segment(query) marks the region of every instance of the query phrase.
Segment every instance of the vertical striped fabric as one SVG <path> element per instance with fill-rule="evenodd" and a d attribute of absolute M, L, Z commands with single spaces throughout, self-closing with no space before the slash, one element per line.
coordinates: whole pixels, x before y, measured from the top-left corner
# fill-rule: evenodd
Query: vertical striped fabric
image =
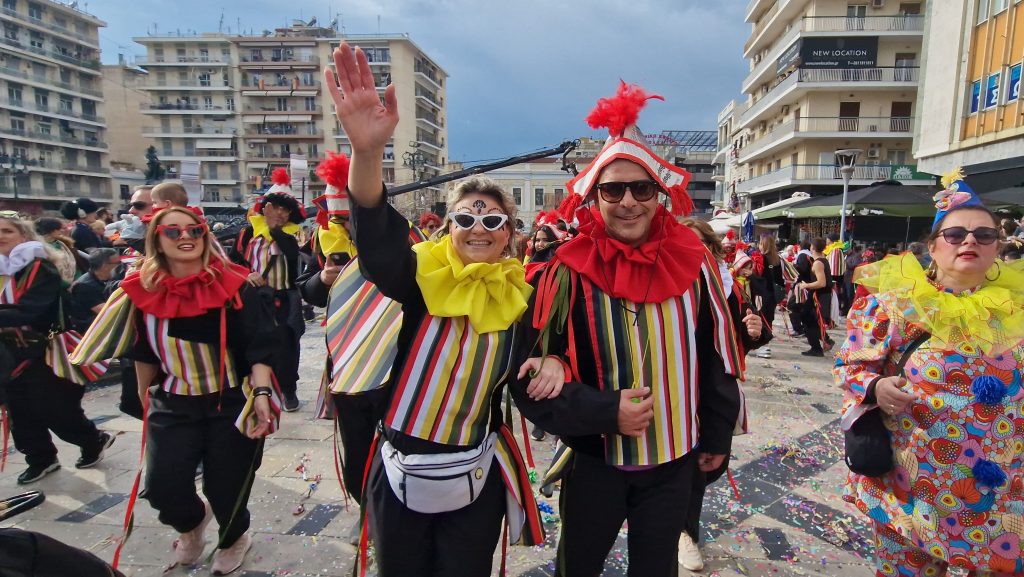
<path fill-rule="evenodd" d="M 606 436 L 605 459 L 609 465 L 655 465 L 669 462 L 687 454 L 697 443 L 697 367 L 695 333 L 698 298 L 696 287 L 681 296 L 658 303 L 634 303 L 609 296 L 595 286 L 587 284 L 584 290 L 588 295 L 588 314 L 593 320 L 592 335 L 597 357 L 601 359 L 600 386 L 604 390 L 650 387 L 654 400 L 654 418 L 643 437 Z"/>
<path fill-rule="evenodd" d="M 845 275 L 846 269 L 845 253 L 839 248 L 834 248 L 827 254 L 827 259 L 832 277 L 837 277 Z"/>
<path fill-rule="evenodd" d="M 246 260 L 250 263 L 251 269 L 266 278 L 268 286 L 276 290 L 285 290 L 291 288 L 289 280 L 286 259 L 280 256 L 281 252 L 276 243 L 261 236 L 256 236 L 251 239 L 246 248 L 245 255 Z"/>
<path fill-rule="evenodd" d="M 135 341 L 135 307 L 124 291 L 119 287 L 111 295 L 75 348 L 70 357 L 70 361 L 76 365 L 89 365 L 100 361 L 124 356 L 129 352 Z"/>
<path fill-rule="evenodd" d="M 15 302 L 14 291 L 15 285 L 10 276 L 4 275 L 0 275 L 0 300 L 0 304 L 14 304 Z"/>
<path fill-rule="evenodd" d="M 384 296 L 376 287 L 362 276 L 357 259 L 353 259 L 345 267 L 331 288 L 327 310 L 326 333 L 327 347 L 332 365 L 330 391 L 335 394 L 356 394 L 379 388 L 388 379 L 397 351 L 397 340 L 403 317 L 400 304 Z"/>
<path fill-rule="evenodd" d="M 699 280 L 683 295 L 658 303 L 636 303 L 608 296 L 590 282 L 584 284 L 588 317 L 592 319 L 590 331 L 598 366 L 599 387 L 603 390 L 620 390 L 630 388 L 649 387 L 655 400 L 653 421 L 643 437 L 606 436 L 606 463 L 617 466 L 651 466 L 669 462 L 687 454 L 697 444 L 697 375 L 698 363 L 695 337 L 700 298 L 708 298 L 714 324 L 714 345 L 722 359 L 727 373 L 737 376 L 742 372 L 742 358 L 716 263 L 706 256 L 701 273 L 708 287 L 707 294 L 701 294 Z"/>
<path fill-rule="evenodd" d="M 225 353 L 225 375 L 227 382 L 223 388 L 232 388 L 238 385 L 233 357 L 229 351 L 218 351 L 220 345 L 193 342 L 169 336 L 170 319 L 162 319 L 150 314 L 143 314 L 147 340 L 158 358 L 165 377 L 160 387 L 166 392 L 178 395 L 204 395 L 214 393 L 221 389 L 219 355 Z"/>
<path fill-rule="evenodd" d="M 405 434 L 437 443 L 464 446 L 476 446 L 486 437 L 491 397 L 497 385 L 505 380 L 510 370 L 514 329 L 480 334 L 474 330 L 466 317 L 443 318 L 426 315 L 412 341 L 410 354 L 397 380 L 392 402 L 385 419 L 387 425 Z"/>

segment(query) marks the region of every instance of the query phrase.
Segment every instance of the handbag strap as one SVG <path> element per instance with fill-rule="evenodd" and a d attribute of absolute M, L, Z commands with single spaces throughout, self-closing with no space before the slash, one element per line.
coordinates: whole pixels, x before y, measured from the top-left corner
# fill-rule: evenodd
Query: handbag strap
<path fill-rule="evenodd" d="M 912 353 L 922 345 L 926 341 L 931 338 L 931 334 L 926 331 L 921 331 L 923 332 L 919 335 L 907 346 L 895 367 L 895 371 L 889 376 L 902 375 L 906 364 L 909 360 Z"/>

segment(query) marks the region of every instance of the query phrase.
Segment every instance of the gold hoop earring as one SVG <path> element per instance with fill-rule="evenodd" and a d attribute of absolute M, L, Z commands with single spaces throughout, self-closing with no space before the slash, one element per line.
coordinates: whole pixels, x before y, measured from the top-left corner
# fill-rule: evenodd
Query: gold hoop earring
<path fill-rule="evenodd" d="M 987 274 L 987 272 L 985 277 L 989 282 L 993 282 L 999 279 L 1001 275 L 1001 266 L 998 260 L 997 262 L 996 260 L 995 265 L 997 272 L 995 278 L 988 278 Z"/>

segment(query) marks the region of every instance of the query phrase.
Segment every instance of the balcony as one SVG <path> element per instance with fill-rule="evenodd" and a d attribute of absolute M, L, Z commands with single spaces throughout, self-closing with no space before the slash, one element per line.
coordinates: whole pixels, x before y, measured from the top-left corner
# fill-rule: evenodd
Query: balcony
<path fill-rule="evenodd" d="M 165 161 L 199 160 L 214 161 L 222 162 L 235 161 L 239 158 L 237 151 L 233 150 L 201 149 L 198 148 L 193 150 L 175 150 L 170 154 L 160 154 L 160 159 Z"/>
<path fill-rule="evenodd" d="M 49 33 L 58 32 L 61 37 L 65 37 L 69 36 L 93 48 L 99 48 L 98 40 L 92 38 L 88 36 L 60 25 L 53 21 L 46 22 L 40 19 L 16 11 L 6 7 L 2 7 L 2 12 L 7 15 L 31 24 Z"/>
<path fill-rule="evenodd" d="M 135 61 L 138 66 L 178 66 L 182 65 L 193 66 L 197 65 L 210 66 L 226 66 L 231 64 L 230 60 L 221 57 L 183 56 L 172 57 L 162 56 L 157 56 L 150 58 L 145 56 L 136 58 Z"/>
<path fill-rule="evenodd" d="M 195 104 L 173 103 L 141 103 L 140 108 L 143 113 L 168 114 L 205 114 L 225 116 L 236 114 L 235 110 L 226 108 L 222 106 L 208 106 Z"/>
<path fill-rule="evenodd" d="M 835 138 L 839 139 L 860 138 L 910 138 L 914 125 L 914 117 L 803 117 L 777 125 L 756 139 L 750 141 L 739 150 L 738 162 L 742 164 L 749 163 L 799 139 L 808 138 Z"/>
<path fill-rule="evenodd" d="M 802 30 L 806 32 L 839 32 L 848 33 L 864 32 L 874 35 L 891 32 L 895 33 L 908 32 L 918 35 L 924 31 L 924 15 L 896 15 L 894 16 L 876 16 L 854 17 L 837 16 L 807 17 L 802 18 L 801 25 Z"/>
<path fill-rule="evenodd" d="M 914 85 L 918 82 L 919 67 L 875 67 L 871 68 L 810 69 L 800 69 L 792 73 L 780 82 L 754 103 L 741 115 L 740 128 L 747 127 L 754 121 L 761 119 L 770 108 L 796 100 L 808 90 L 817 88 L 832 89 L 878 89 L 901 88 Z"/>
<path fill-rule="evenodd" d="M 439 98 L 435 93 L 425 90 L 417 86 L 415 90 L 415 95 L 417 100 L 425 102 L 434 108 L 440 110 L 443 105 L 443 99 Z"/>
<path fill-rule="evenodd" d="M 174 91 L 181 90 L 223 91 L 230 91 L 234 88 L 230 85 L 216 84 L 209 82 L 205 82 L 198 80 L 187 80 L 183 81 L 179 80 L 177 81 L 168 81 L 140 86 L 139 88 L 143 90 L 170 90 Z"/>
<path fill-rule="evenodd" d="M 766 0 L 750 0 L 748 4 L 744 13 L 746 22 L 752 22 L 755 14 L 764 4 L 766 4 Z M 774 3 L 774 0 L 767 0 L 767 2 L 770 2 Z"/>
<path fill-rule="evenodd" d="M 299 106 L 287 106 L 283 109 L 274 104 L 262 106 L 251 104 L 246 104 L 243 111 L 247 114 L 278 114 L 298 112 L 299 113 L 317 113 L 322 111 L 322 106 L 320 105 L 297 107 Z"/>
<path fill-rule="evenodd" d="M 108 148 L 107 144 L 93 138 L 87 139 L 82 139 L 74 137 L 35 131 L 13 129 L 11 128 L 0 128 L 0 133 L 11 137 L 57 143 L 100 149 L 104 150 Z"/>
<path fill-rule="evenodd" d="M 237 135 L 237 129 L 229 127 L 220 127 L 188 126 L 169 128 L 165 128 L 161 126 L 148 126 L 143 129 L 143 136 L 152 137 L 205 137 L 218 138 L 233 137 Z"/>
<path fill-rule="evenodd" d="M 37 114 L 42 113 L 60 117 L 78 119 L 87 122 L 101 124 L 105 122 L 104 118 L 92 114 L 88 114 L 62 108 L 52 109 L 47 105 L 42 105 L 35 103 L 30 103 L 24 100 L 5 98 L 0 98 L 0 105 L 4 105 L 22 110 L 28 113 Z"/>
<path fill-rule="evenodd" d="M 245 137 L 265 137 L 272 138 L 276 137 L 289 138 L 296 138 L 311 137 L 319 139 L 323 137 L 323 130 L 304 127 L 283 126 L 281 127 L 247 128 L 244 132 Z"/>
<path fill-rule="evenodd" d="M 56 80 L 53 76 L 29 74 L 20 70 L 3 66 L 0 66 L 0 76 L 13 76 L 47 89 L 53 89 L 82 94 L 98 97 L 102 97 L 102 91 L 89 87 Z"/>
<path fill-rule="evenodd" d="M 110 169 L 93 163 L 81 164 L 74 162 L 67 163 L 56 162 L 45 157 L 35 158 L 22 158 L 16 157 L 15 162 L 20 171 L 23 164 L 26 172 L 45 172 L 49 173 L 80 172 L 88 173 L 89 175 L 106 174 L 110 174 Z M 11 162 L 11 157 L 5 154 L 0 154 L 0 164 L 6 165 Z"/>
<path fill-rule="evenodd" d="M 757 194 L 792 186 L 842 186 L 843 182 L 838 166 L 817 164 L 800 164 L 789 166 L 737 183 L 736 191 L 740 193 Z M 914 185 L 934 185 L 933 179 L 925 179 L 915 178 L 916 165 L 901 165 L 877 164 L 879 165 L 856 165 L 851 181 L 851 185 L 860 186 L 867 186 L 875 182 L 885 180 L 895 180 Z"/>
<path fill-rule="evenodd" d="M 251 67 L 255 66 L 259 67 L 278 64 L 284 65 L 299 66 L 306 65 L 318 67 L 320 62 L 319 56 L 315 55 L 284 55 L 266 57 L 249 55 L 240 57 L 239 67 Z"/>

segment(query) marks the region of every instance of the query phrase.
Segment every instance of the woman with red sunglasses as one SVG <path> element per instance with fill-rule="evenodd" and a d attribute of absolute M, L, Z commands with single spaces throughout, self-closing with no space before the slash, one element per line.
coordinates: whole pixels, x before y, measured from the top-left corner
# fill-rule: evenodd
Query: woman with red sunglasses
<path fill-rule="evenodd" d="M 279 342 L 270 301 L 246 282 L 249 271 L 224 259 L 212 246 L 214 241 L 203 218 L 188 208 L 174 207 L 157 212 L 146 233 L 145 256 L 139 269 L 129 274 L 101 311 L 80 344 L 75 359 L 116 356 L 130 351 L 137 370 L 139 394 L 147 411 L 146 479 L 144 496 L 158 512 L 159 520 L 180 534 L 174 544 L 174 565 L 192 565 L 200 560 L 205 546 L 203 531 L 214 516 L 220 528 L 212 566 L 213 575 L 225 575 L 239 568 L 253 541 L 248 532 L 250 516 L 246 506 L 253 479 L 261 461 L 262 438 L 277 428 L 280 409 L 271 369 Z M 205 501 L 196 494 L 194 478 L 198 464 L 202 463 Z"/>

